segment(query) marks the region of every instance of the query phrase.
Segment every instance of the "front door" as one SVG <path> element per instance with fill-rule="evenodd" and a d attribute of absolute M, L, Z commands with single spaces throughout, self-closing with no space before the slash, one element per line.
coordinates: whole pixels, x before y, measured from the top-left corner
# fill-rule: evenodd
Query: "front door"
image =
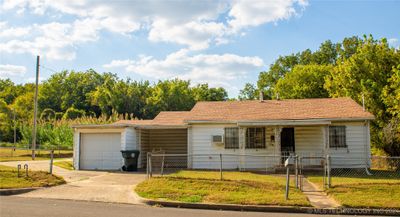
<path fill-rule="evenodd" d="M 295 151 L 295 141 L 294 132 L 294 128 L 283 128 L 281 134 L 281 149 L 282 155 L 287 155 L 290 153 L 296 152 Z"/>

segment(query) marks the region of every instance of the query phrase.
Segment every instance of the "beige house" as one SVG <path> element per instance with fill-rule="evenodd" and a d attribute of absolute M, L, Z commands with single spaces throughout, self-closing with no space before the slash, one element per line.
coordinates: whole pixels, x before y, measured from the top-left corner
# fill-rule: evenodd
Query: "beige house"
<path fill-rule="evenodd" d="M 322 99 L 263 100 L 245 101 L 199 102 L 190 111 L 182 112 L 162 112 L 152 120 L 145 120 L 119 121 L 113 124 L 103 125 L 82 125 L 74 126 L 74 164 L 76 169 L 89 169 L 108 170 L 119 169 L 122 165 L 123 160 L 120 151 L 125 150 L 136 149 L 141 151 L 139 167 L 145 168 L 147 152 L 159 151 L 169 154 L 182 154 L 187 168 L 200 169 L 212 169 L 219 168 L 219 160 L 212 156 L 220 153 L 230 157 L 224 158 L 224 168 L 236 169 L 245 168 L 266 168 L 266 161 L 262 156 L 282 156 L 292 154 L 303 156 L 323 156 L 342 157 L 346 159 L 333 162 L 333 167 L 353 168 L 369 166 L 370 146 L 370 137 L 369 122 L 374 119 L 373 115 L 366 111 L 351 98 L 328 98 Z M 282 163 L 279 159 L 275 162 L 270 162 L 272 167 Z"/>

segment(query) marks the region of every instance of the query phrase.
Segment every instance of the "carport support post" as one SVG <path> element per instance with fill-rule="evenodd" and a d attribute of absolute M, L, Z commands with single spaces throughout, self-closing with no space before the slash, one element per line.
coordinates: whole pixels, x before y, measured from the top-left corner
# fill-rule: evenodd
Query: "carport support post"
<path fill-rule="evenodd" d="M 54 154 L 54 150 L 51 150 L 50 153 L 50 166 L 49 173 L 52 174 L 53 166 L 53 160 Z"/>

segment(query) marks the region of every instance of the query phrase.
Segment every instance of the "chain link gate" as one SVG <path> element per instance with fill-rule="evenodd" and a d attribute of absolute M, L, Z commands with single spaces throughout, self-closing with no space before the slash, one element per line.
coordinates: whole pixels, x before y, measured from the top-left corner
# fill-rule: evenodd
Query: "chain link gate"
<path fill-rule="evenodd" d="M 313 192 L 318 191 L 322 191 L 328 186 L 329 180 L 329 161 L 326 157 L 318 156 L 308 156 L 306 157 L 299 157 L 299 178 L 300 190 L 304 192 L 307 191 L 311 191 Z M 323 189 L 318 189 L 318 187 L 307 180 L 307 178 L 313 176 L 321 178 L 323 183 Z"/>

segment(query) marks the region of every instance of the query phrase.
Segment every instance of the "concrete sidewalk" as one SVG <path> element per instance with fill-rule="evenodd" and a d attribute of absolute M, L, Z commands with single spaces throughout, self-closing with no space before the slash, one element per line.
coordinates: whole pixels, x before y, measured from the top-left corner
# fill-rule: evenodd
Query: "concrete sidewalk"
<path fill-rule="evenodd" d="M 54 166 L 52 171 L 56 175 L 61 176 L 66 180 L 67 184 L 37 190 L 23 194 L 17 195 L 20 197 L 40 198 L 63 199 L 78 200 L 93 201 L 110 202 L 121 203 L 140 204 L 141 202 L 136 194 L 133 190 L 135 186 L 146 178 L 146 174 L 142 173 L 127 173 L 117 172 L 95 171 L 73 171 Z M 19 164 L 23 165 L 27 162 L 30 170 L 39 170 L 48 171 L 49 167 L 49 160 L 44 161 L 25 161 L 5 162 L 1 162 L 0 165 L 3 165 L 15 167 Z"/>
<path fill-rule="evenodd" d="M 313 183 L 309 181 L 305 178 L 303 178 L 303 194 L 306 195 L 312 206 L 316 208 L 336 208 L 340 206 L 340 204 L 333 199 L 329 197 L 328 196 L 328 195 Z"/>

